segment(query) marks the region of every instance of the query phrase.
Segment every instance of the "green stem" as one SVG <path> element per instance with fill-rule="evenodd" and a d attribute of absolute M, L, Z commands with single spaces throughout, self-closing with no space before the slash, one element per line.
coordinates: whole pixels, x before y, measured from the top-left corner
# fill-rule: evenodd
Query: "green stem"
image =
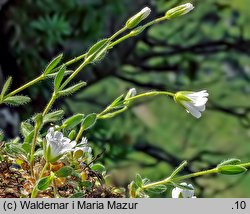
<path fill-rule="evenodd" d="M 81 127 L 76 137 L 75 141 L 78 142 L 82 135 L 85 129 L 84 126 L 81 126 Z"/>
<path fill-rule="evenodd" d="M 41 178 L 42 178 L 45 171 L 49 165 L 49 162 L 46 161 L 46 162 L 39 176 L 38 182 Z M 36 197 L 38 193 L 37 184 L 36 185 L 33 190 L 31 196 L 31 198 L 36 198 Z"/>
<path fill-rule="evenodd" d="M 161 95 L 174 96 L 175 94 L 171 92 L 161 91 L 151 91 L 153 92 L 148 92 L 144 93 L 128 98 L 125 101 L 124 99 L 125 105 L 129 103 L 129 102 L 139 98 L 152 96 Z M 112 113 L 113 114 L 106 117 L 105 118 L 105 114 L 106 114 L 113 110 L 113 108 L 112 106 L 108 106 L 108 107 L 104 109 L 101 113 L 98 114 L 98 119 L 104 119 L 112 117 L 120 113 L 124 112 L 127 108 L 127 106 L 119 110 Z"/>
<path fill-rule="evenodd" d="M 132 32 L 134 31 L 132 30 L 131 32 L 127 34 L 115 41 L 109 45 L 109 49 L 113 48 L 113 46 L 114 46 L 129 38 L 134 36 Z M 163 17 L 161 17 L 154 20 L 142 26 L 141 27 L 145 29 L 146 28 L 154 24 L 158 23 L 167 19 L 165 16 Z"/>
<path fill-rule="evenodd" d="M 181 176 L 174 178 L 173 177 L 171 181 L 178 181 L 191 178 L 200 176 L 205 175 L 211 174 L 218 173 L 218 169 L 217 168 L 213 168 L 215 169 L 206 170 L 198 172 L 197 172 L 190 174 Z"/>
<path fill-rule="evenodd" d="M 72 74 L 64 81 L 60 88 L 61 89 L 62 89 L 76 76 L 82 69 L 84 67 L 89 63 L 89 61 L 87 58 Z"/>
<path fill-rule="evenodd" d="M 31 148 L 30 159 L 30 166 L 31 176 L 34 177 L 35 177 L 34 174 L 34 168 L 33 170 L 34 164 L 34 156 L 36 143 L 37 139 L 40 126 L 39 124 L 38 126 L 37 122 L 34 129 L 34 134 Z"/>
<path fill-rule="evenodd" d="M 87 54 L 88 53 L 85 53 L 81 55 L 70 60 L 63 64 L 66 66 L 68 66 L 75 63 L 84 58 Z M 56 67 L 55 70 L 54 68 L 52 73 L 57 71 L 62 67 L 60 66 Z"/>
<path fill-rule="evenodd" d="M 45 172 L 49 165 L 49 163 L 47 160 L 40 174 L 39 179 L 40 180 L 43 176 L 44 172 Z"/>
<path fill-rule="evenodd" d="M 109 38 L 110 42 L 112 40 L 122 33 L 126 30 L 127 30 L 127 27 L 125 26 L 119 30 Z"/>
<path fill-rule="evenodd" d="M 57 98 L 57 95 L 54 91 L 53 94 L 49 102 L 43 112 L 42 114 L 43 118 L 48 112 L 54 103 Z"/>
<path fill-rule="evenodd" d="M 108 46 L 108 49 L 111 49 L 112 48 L 116 45 L 129 38 L 133 36 L 129 33 L 130 34 L 127 34 L 113 42 Z"/>
<path fill-rule="evenodd" d="M 206 170 L 185 175 L 173 178 L 169 177 L 160 181 L 151 183 L 144 186 L 143 185 L 143 189 L 151 188 L 158 185 L 163 184 L 165 185 L 171 182 L 176 182 L 191 178 L 192 178 L 205 175 L 218 173 L 218 168 L 214 168 L 212 169 Z M 250 162 L 246 163 L 240 164 L 237 165 L 248 168 L 250 167 Z"/>
<path fill-rule="evenodd" d="M 125 100 L 127 101 L 131 101 L 139 98 L 152 96 L 161 95 L 165 95 L 172 96 L 172 98 L 175 94 L 171 92 L 163 91 L 151 91 L 153 92 L 148 92 L 144 93 L 131 97 Z"/>
<path fill-rule="evenodd" d="M 39 76 L 33 80 L 20 87 L 6 95 L 5 98 L 10 97 L 29 87 L 34 84 L 44 79 L 45 78 L 43 74 Z"/>
<path fill-rule="evenodd" d="M 39 130 L 42 124 L 39 124 L 38 126 L 37 122 L 34 129 L 34 134 L 31 148 L 30 161 L 30 168 L 32 177 L 34 177 L 34 169 L 33 171 L 34 163 L 34 159 L 35 147 L 37 142 L 37 138 L 38 136 Z M 42 114 L 43 118 L 45 116 L 55 101 L 57 97 L 56 93 L 54 92 L 50 100 Z"/>
<path fill-rule="evenodd" d="M 55 179 L 53 179 L 52 183 L 54 195 L 54 198 L 59 198 L 58 195 L 56 186 Z"/>

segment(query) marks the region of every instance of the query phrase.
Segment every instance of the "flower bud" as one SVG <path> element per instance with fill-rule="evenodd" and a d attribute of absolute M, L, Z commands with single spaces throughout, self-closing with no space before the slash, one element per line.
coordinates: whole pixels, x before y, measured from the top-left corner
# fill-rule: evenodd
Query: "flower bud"
<path fill-rule="evenodd" d="M 135 96 L 136 94 L 137 93 L 135 88 L 131 88 L 128 92 L 125 98 L 125 100 L 126 100 L 131 97 Z"/>
<path fill-rule="evenodd" d="M 136 36 L 142 32 L 143 32 L 143 31 L 145 28 L 145 26 L 140 26 L 132 30 L 129 34 L 132 36 Z"/>
<path fill-rule="evenodd" d="M 126 23 L 126 27 L 130 29 L 135 27 L 143 20 L 148 17 L 151 11 L 151 9 L 147 7 L 144 8 L 139 12 L 135 15 L 130 18 Z"/>
<path fill-rule="evenodd" d="M 166 17 L 166 18 L 170 19 L 180 16 L 184 15 L 190 12 L 194 7 L 191 3 L 187 3 L 182 5 L 181 5 L 173 8 L 167 11 L 165 15 Z"/>

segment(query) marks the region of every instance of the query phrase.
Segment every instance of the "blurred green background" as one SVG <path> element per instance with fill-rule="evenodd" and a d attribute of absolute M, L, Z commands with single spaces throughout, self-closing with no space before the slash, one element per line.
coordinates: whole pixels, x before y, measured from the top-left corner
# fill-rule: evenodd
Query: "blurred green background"
<path fill-rule="evenodd" d="M 100 62 L 88 67 L 76 78 L 88 81 L 88 87 L 71 97 L 59 100 L 53 108 L 63 108 L 68 116 L 78 112 L 83 113 L 99 112 L 114 99 L 132 87 L 136 88 L 139 93 L 149 90 L 196 90 L 207 89 L 210 95 L 207 110 L 199 120 L 186 113 L 182 108 L 166 97 L 158 97 L 138 102 L 126 112 L 112 119 L 98 122 L 94 129 L 86 134 L 96 154 L 106 148 L 106 153 L 101 160 L 107 168 L 115 185 L 126 187 L 137 172 L 153 181 L 165 178 L 183 160 L 188 160 L 189 164 L 183 173 L 188 173 L 216 166 L 220 161 L 230 158 L 239 158 L 243 161 L 250 161 L 250 58 L 250 13 L 249 0 L 192 0 L 195 8 L 190 14 L 152 27 L 139 36 L 126 41 L 117 46 Z M 6 0 L 0 2 L 0 67 L 0 85 L 10 74 L 14 79 L 13 89 L 31 80 L 40 74 L 48 62 L 59 53 L 63 52 L 65 61 L 84 53 L 94 42 L 111 35 L 123 25 L 127 19 L 145 6 L 152 8 L 150 19 L 163 15 L 167 9 L 188 1 L 176 0 L 70 0 L 55 1 L 49 0 Z M 250 173 L 237 176 L 208 176 L 189 180 L 196 188 L 196 197 L 250 197 Z M 12 109 L 10 114 L 18 114 L 21 121 L 42 110 L 50 97 L 52 89 L 52 82 L 47 80 L 22 92 L 31 96 L 34 101 L 25 107 Z M 14 125 L 9 126 L 5 124 L 3 128 L 12 138 L 14 134 L 10 130 Z"/>

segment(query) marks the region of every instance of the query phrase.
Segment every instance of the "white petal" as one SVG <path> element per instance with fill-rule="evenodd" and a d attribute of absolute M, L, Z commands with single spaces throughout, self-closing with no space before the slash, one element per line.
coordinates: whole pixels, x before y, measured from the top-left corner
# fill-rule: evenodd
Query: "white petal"
<path fill-rule="evenodd" d="M 181 189 L 177 187 L 173 189 L 172 192 L 172 198 L 179 198 L 180 194 L 182 191 L 182 189 Z"/>
<path fill-rule="evenodd" d="M 192 198 L 194 195 L 194 190 L 183 189 L 182 194 L 183 198 Z M 188 184 L 187 186 L 193 189 L 195 188 L 191 185 L 193 184 Z"/>
<path fill-rule="evenodd" d="M 87 144 L 88 143 L 88 139 L 85 137 L 83 137 L 81 141 L 81 144 Z"/>
<path fill-rule="evenodd" d="M 76 144 L 76 141 L 74 141 L 70 142 L 70 143 L 72 147 L 72 148 L 76 146 L 77 142 Z"/>
<path fill-rule="evenodd" d="M 199 118 L 201 117 L 201 114 L 199 110 L 190 103 L 185 101 L 183 101 L 183 105 L 184 105 L 188 113 L 191 113 L 194 117 Z"/>
<path fill-rule="evenodd" d="M 61 141 L 62 144 L 66 144 L 70 143 L 71 140 L 69 138 L 65 137 L 63 137 Z"/>
<path fill-rule="evenodd" d="M 55 138 L 59 141 L 61 141 L 63 137 L 63 133 L 58 131 L 57 130 L 54 134 L 54 138 Z"/>
<path fill-rule="evenodd" d="M 205 105 L 201 105 L 203 106 L 194 106 L 195 108 L 201 112 L 203 112 L 205 109 Z"/>
<path fill-rule="evenodd" d="M 205 105 L 208 100 L 209 99 L 205 97 L 201 97 L 201 98 L 196 99 L 198 100 L 193 101 L 194 105 L 196 106 L 200 106 Z"/>

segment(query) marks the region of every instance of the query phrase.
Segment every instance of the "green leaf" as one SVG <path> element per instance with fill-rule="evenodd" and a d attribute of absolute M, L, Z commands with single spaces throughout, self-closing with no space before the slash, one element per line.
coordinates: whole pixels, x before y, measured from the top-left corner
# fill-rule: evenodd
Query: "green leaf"
<path fill-rule="evenodd" d="M 141 176 L 139 175 L 141 174 L 136 174 L 135 182 L 138 187 L 142 187 L 143 185 L 143 181 Z"/>
<path fill-rule="evenodd" d="M 97 114 L 95 113 L 94 113 L 87 115 L 83 120 L 82 125 L 81 123 L 81 127 L 85 128 L 83 129 L 86 130 L 90 128 L 95 125 L 97 118 Z"/>
<path fill-rule="evenodd" d="M 86 86 L 86 82 L 80 82 L 66 89 L 62 90 L 58 92 L 59 96 L 67 96 L 72 94 L 79 90 L 83 87 Z"/>
<path fill-rule="evenodd" d="M 46 75 L 48 76 L 45 77 L 50 78 L 55 78 L 59 72 L 60 71 L 56 72 Z M 64 76 L 68 76 L 72 74 L 74 71 L 72 70 L 67 70 L 64 72 Z"/>
<path fill-rule="evenodd" d="M 22 122 L 21 125 L 21 135 L 22 133 L 23 137 L 27 137 L 34 129 L 34 128 L 30 123 L 26 122 Z"/>
<path fill-rule="evenodd" d="M 68 136 L 69 139 L 71 140 L 75 139 L 76 135 L 76 130 L 71 130 Z"/>
<path fill-rule="evenodd" d="M 66 67 L 64 66 L 62 66 L 56 76 L 54 80 L 54 90 L 57 92 L 60 87 L 62 81 L 66 70 Z"/>
<path fill-rule="evenodd" d="M 46 190 L 50 185 L 52 183 L 53 177 L 51 176 L 47 176 L 42 178 L 38 181 L 37 188 L 37 189 L 43 191 L 41 190 Z"/>
<path fill-rule="evenodd" d="M 84 194 L 85 195 L 83 192 L 80 192 L 76 193 L 69 197 L 72 198 L 84 198 Z"/>
<path fill-rule="evenodd" d="M 89 181 L 83 181 L 82 183 L 81 181 L 81 186 L 87 188 L 85 189 L 90 190 L 92 186 L 92 183 Z"/>
<path fill-rule="evenodd" d="M 239 165 L 222 165 L 224 166 L 220 166 L 218 167 L 218 171 L 220 174 L 231 175 L 240 174 L 245 172 L 248 170 L 244 167 Z"/>
<path fill-rule="evenodd" d="M 123 96 L 123 94 L 121 95 L 113 101 L 110 105 L 110 107 L 113 107 L 114 108 L 118 106 L 121 107 L 119 106 L 124 106 L 122 101 L 123 101 L 124 94 Z"/>
<path fill-rule="evenodd" d="M 27 152 L 22 148 L 22 144 L 16 144 L 12 141 L 13 142 L 7 143 L 5 145 L 5 150 L 8 154 L 16 156 L 16 155 L 18 156 L 20 155 L 24 157 L 27 157 Z"/>
<path fill-rule="evenodd" d="M 62 110 L 56 110 L 58 111 L 54 111 L 49 113 L 44 116 L 43 123 L 56 122 L 61 120 L 64 114 L 64 111 Z"/>
<path fill-rule="evenodd" d="M 135 198 L 138 196 L 136 194 L 137 190 L 137 186 L 133 180 L 129 185 L 128 187 L 129 189 L 129 195 L 131 198 Z"/>
<path fill-rule="evenodd" d="M 64 121 L 61 127 L 67 129 L 71 129 L 73 128 L 82 122 L 84 115 L 85 114 L 77 114 L 75 115 L 74 115 L 70 117 Z"/>
<path fill-rule="evenodd" d="M 160 184 L 155 186 L 145 189 L 147 190 L 144 191 L 152 193 L 159 193 L 157 194 L 165 192 L 167 189 L 166 185 Z"/>
<path fill-rule="evenodd" d="M 239 159 L 233 158 L 231 159 L 226 160 L 222 161 L 219 165 L 218 163 L 218 166 L 229 165 L 236 165 L 241 163 L 241 160 Z"/>
<path fill-rule="evenodd" d="M 150 179 L 146 178 L 143 178 L 142 181 L 143 185 L 146 185 L 150 183 Z"/>
<path fill-rule="evenodd" d="M 3 103 L 15 106 L 23 105 L 28 103 L 32 100 L 27 96 L 18 95 L 16 96 L 8 97 L 3 100 Z"/>
<path fill-rule="evenodd" d="M 34 131 L 33 129 L 30 133 L 30 134 L 27 135 L 24 139 L 24 143 L 31 143 L 34 135 Z"/>
<path fill-rule="evenodd" d="M 105 166 L 99 163 L 92 165 L 91 168 L 92 170 L 97 172 L 101 174 L 106 171 Z"/>
<path fill-rule="evenodd" d="M 106 38 L 107 39 L 103 39 L 93 45 L 89 50 L 86 56 L 86 60 L 88 57 L 90 61 L 96 61 L 100 60 L 104 57 L 107 52 L 109 44 L 110 44 L 110 40 Z"/>
<path fill-rule="evenodd" d="M 12 81 L 12 77 L 10 76 L 4 84 L 1 92 L 0 99 L 2 101 L 6 93 L 11 85 Z"/>
<path fill-rule="evenodd" d="M 22 149 L 27 153 L 25 154 L 30 154 L 31 150 L 31 146 L 32 147 L 30 143 L 23 143 L 22 145 Z"/>
<path fill-rule="evenodd" d="M 68 166 L 65 166 L 61 168 L 54 174 L 58 177 L 66 177 L 72 175 L 73 171 L 73 168 Z"/>
<path fill-rule="evenodd" d="M 61 54 L 59 55 L 52 60 L 49 64 L 44 71 L 44 75 L 46 75 L 50 73 L 51 73 L 52 70 L 58 65 L 62 58 L 63 54 Z"/>

